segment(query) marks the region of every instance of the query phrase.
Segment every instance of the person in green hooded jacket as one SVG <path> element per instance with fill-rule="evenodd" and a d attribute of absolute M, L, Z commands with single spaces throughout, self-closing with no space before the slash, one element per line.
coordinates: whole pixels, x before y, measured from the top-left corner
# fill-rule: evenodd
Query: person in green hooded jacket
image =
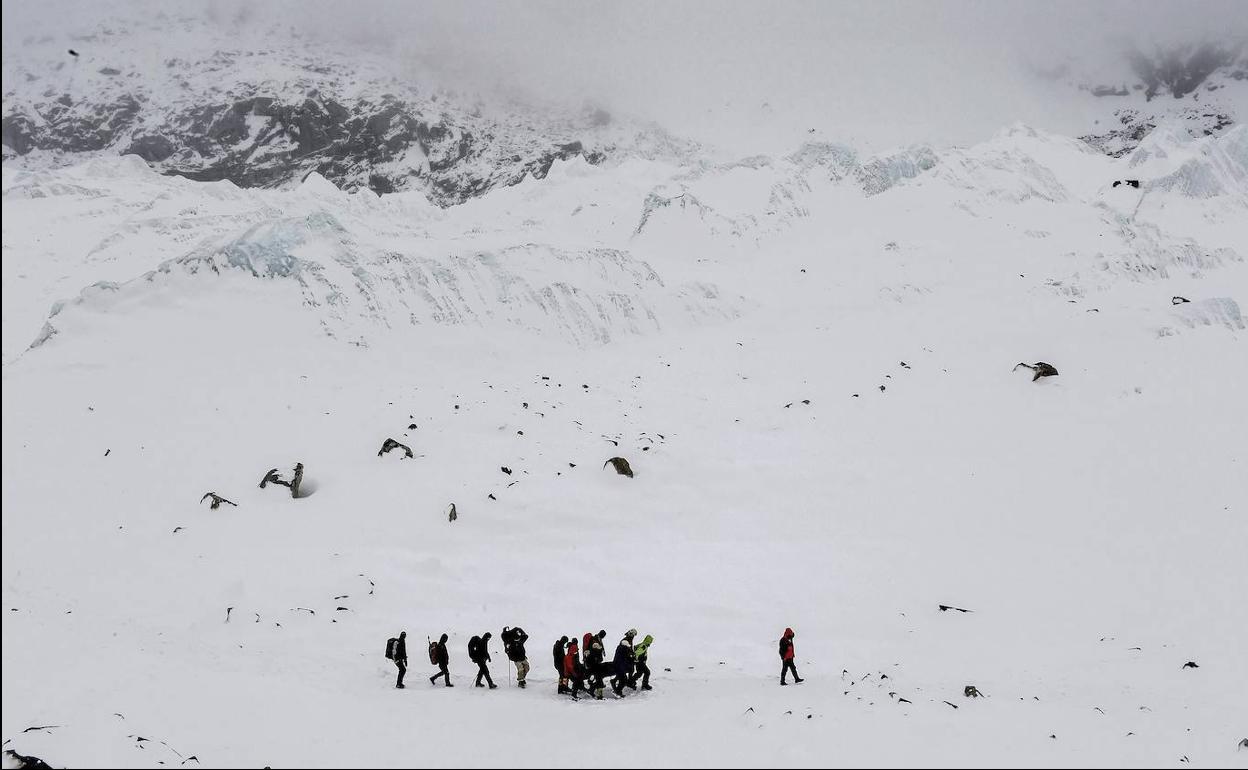
<path fill-rule="evenodd" d="M 646 635 L 643 640 L 634 646 L 635 669 L 630 681 L 630 687 L 635 689 L 638 678 L 642 680 L 641 690 L 653 690 L 649 683 L 650 671 L 647 665 L 648 651 L 654 640 L 651 635 Z"/>

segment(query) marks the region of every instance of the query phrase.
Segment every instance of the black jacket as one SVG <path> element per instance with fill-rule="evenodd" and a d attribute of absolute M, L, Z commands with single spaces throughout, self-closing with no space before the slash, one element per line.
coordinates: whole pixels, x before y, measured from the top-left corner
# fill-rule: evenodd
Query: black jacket
<path fill-rule="evenodd" d="M 780 638 L 778 651 L 781 659 L 783 660 L 787 658 L 786 654 L 792 646 L 792 640 L 786 637 Z"/>
<path fill-rule="evenodd" d="M 524 645 L 529 637 L 521 628 L 517 627 L 504 632 L 503 637 L 504 646 L 509 659 L 514 662 L 520 662 L 526 660 L 527 657 Z"/>
<path fill-rule="evenodd" d="M 589 670 L 596 672 L 601 668 L 604 660 L 604 652 L 600 643 L 595 642 L 591 647 L 585 657 L 585 663 Z"/>
<path fill-rule="evenodd" d="M 552 650 L 553 654 L 553 661 L 556 669 L 561 672 L 563 671 L 564 658 L 565 654 L 566 636 L 564 638 L 555 642 Z"/>
<path fill-rule="evenodd" d="M 616 676 L 627 676 L 632 674 L 634 661 L 632 646 L 623 641 L 618 644 L 613 661 L 613 669 Z"/>
<path fill-rule="evenodd" d="M 405 638 L 398 638 L 394 656 L 394 660 L 406 663 L 407 657 Z"/>
<path fill-rule="evenodd" d="M 445 666 L 449 665 L 449 654 L 446 643 L 443 641 L 439 641 L 436 645 L 436 654 L 437 664 L 440 666 Z"/>
<path fill-rule="evenodd" d="M 470 640 L 468 646 L 468 653 L 470 660 L 476 663 L 489 662 L 491 658 L 488 651 L 488 640 L 478 636 L 473 636 Z"/>

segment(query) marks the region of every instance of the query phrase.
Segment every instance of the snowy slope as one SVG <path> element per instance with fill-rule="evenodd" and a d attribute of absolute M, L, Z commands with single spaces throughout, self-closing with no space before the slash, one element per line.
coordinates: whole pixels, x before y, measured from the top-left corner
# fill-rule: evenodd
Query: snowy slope
<path fill-rule="evenodd" d="M 345 193 L 317 176 L 290 190 L 253 190 L 161 176 L 131 157 L 54 170 L 4 169 L 3 735 L 9 747 L 61 766 L 174 766 L 193 754 L 203 766 L 542 765 L 592 760 L 604 765 L 1014 765 L 1242 766 L 1245 606 L 1248 479 L 1243 451 L 1248 225 L 1244 128 L 1197 140 L 1176 128 L 1145 139 L 1135 153 L 1116 159 L 1074 140 L 1015 125 L 970 148 L 911 147 L 873 155 L 826 143 L 735 162 L 555 161 L 548 175 L 441 210 L 419 194 Z M 605 628 L 611 644 L 630 626 L 653 635 L 654 691 L 617 702 L 570 703 L 557 697 L 548 653 L 555 638 Z M 530 632 L 531 688 L 488 692 L 469 688 L 468 637 L 519 623 Z M 455 690 L 429 689 L 421 644 L 449 632 Z M 801 687 L 776 687 L 775 640 L 787 624 L 796 628 Z M 408 690 L 395 691 L 382 644 L 403 628 L 412 642 Z M 255 486 L 266 469 L 306 464 L 305 498 Z M 1034 383 L 1016 362 L 1049 361 L 1061 375 Z M 387 436 L 412 445 L 415 459 L 375 455 Z M 195 501 L 210 489 L 240 504 L 213 511 Z M 601 467 L 615 454 L 633 462 L 633 480 Z M 496 640 L 495 679 L 508 675 Z"/>

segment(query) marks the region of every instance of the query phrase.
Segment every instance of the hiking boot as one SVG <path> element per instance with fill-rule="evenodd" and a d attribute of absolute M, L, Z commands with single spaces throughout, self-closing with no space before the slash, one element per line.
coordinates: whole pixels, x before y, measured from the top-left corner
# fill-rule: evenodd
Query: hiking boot
<path fill-rule="evenodd" d="M 642 685 L 641 690 L 646 691 L 652 690 L 654 688 L 653 687 L 647 684 L 646 685 Z"/>
<path fill-rule="evenodd" d="M 787 686 L 788 683 L 786 681 L 782 680 L 780 683 L 781 686 Z"/>
<path fill-rule="evenodd" d="M 495 684 L 492 683 L 488 685 L 489 690 L 490 689 L 496 689 L 499 687 Z"/>
<path fill-rule="evenodd" d="M 518 685 L 521 689 L 523 689 L 527 686 L 525 681 L 520 681 L 519 680 Z"/>
<path fill-rule="evenodd" d="M 453 687 L 454 685 L 452 683 L 448 682 L 445 685 L 445 687 Z"/>
<path fill-rule="evenodd" d="M 795 683 L 800 683 L 804 681 L 804 679 L 795 677 Z"/>
<path fill-rule="evenodd" d="M 482 688 L 486 686 L 478 681 L 474 686 L 478 688 Z"/>
<path fill-rule="evenodd" d="M 400 683 L 398 684 L 396 684 L 396 689 L 405 689 L 405 685 Z"/>

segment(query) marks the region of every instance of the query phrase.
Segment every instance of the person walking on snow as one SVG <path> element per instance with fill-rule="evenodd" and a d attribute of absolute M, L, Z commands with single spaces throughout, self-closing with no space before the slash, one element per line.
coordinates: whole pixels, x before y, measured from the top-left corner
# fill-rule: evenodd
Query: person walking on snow
<path fill-rule="evenodd" d="M 448 634 L 441 634 L 440 641 L 434 644 L 431 656 L 432 662 L 439 667 L 439 672 L 430 677 L 431 684 L 435 684 L 439 678 L 444 678 L 444 683 L 446 687 L 453 687 L 449 674 L 449 653 L 447 648 Z"/>
<path fill-rule="evenodd" d="M 650 671 L 647 664 L 649 647 L 654 641 L 652 635 L 646 635 L 643 640 L 634 647 L 635 670 L 629 685 L 635 689 L 637 680 L 640 676 L 642 680 L 641 690 L 649 690 L 654 689 L 649 685 Z"/>
<path fill-rule="evenodd" d="M 798 674 L 794 663 L 795 653 L 793 641 L 795 634 L 791 628 L 787 628 L 779 642 L 779 654 L 782 660 L 782 669 L 780 683 L 782 686 L 788 684 L 785 680 L 786 674 L 791 670 L 794 678 L 794 683 L 800 683 L 804 681 Z"/>
<path fill-rule="evenodd" d="M 505 652 L 510 660 L 516 665 L 518 686 L 522 689 L 526 687 L 526 678 L 530 668 L 524 645 L 529 638 L 522 628 L 510 628 L 504 627 L 502 634 Z"/>
<path fill-rule="evenodd" d="M 617 646 L 612 663 L 613 672 L 612 689 L 615 695 L 620 698 L 624 697 L 623 686 L 630 685 L 633 674 L 634 656 L 633 640 L 636 634 L 636 629 L 629 629 Z"/>
<path fill-rule="evenodd" d="M 406 632 L 402 631 L 399 636 L 393 659 L 398 669 L 396 688 L 401 689 L 406 688 L 403 682 L 407 667 L 406 642 L 405 643 Z"/>
<path fill-rule="evenodd" d="M 600 700 L 604 697 L 603 692 L 605 688 L 604 679 L 606 665 L 605 660 L 605 652 L 601 640 L 597 637 L 592 637 L 591 647 L 585 658 L 585 665 L 586 673 L 591 679 L 589 687 L 594 697 Z"/>
<path fill-rule="evenodd" d="M 566 678 L 564 672 L 564 659 L 566 647 L 568 643 L 568 638 L 565 634 L 554 645 L 552 650 L 553 654 L 553 661 L 559 680 L 557 694 L 563 694 L 568 691 Z"/>
<path fill-rule="evenodd" d="M 488 682 L 489 689 L 496 689 L 497 685 L 493 683 L 487 664 L 493 661 L 488 651 L 488 643 L 492 636 L 491 632 L 487 632 L 481 636 L 473 636 L 469 642 L 468 651 L 470 659 L 478 665 L 478 672 L 475 682 L 475 687 L 483 687 L 482 678 Z"/>
<path fill-rule="evenodd" d="M 580 660 L 577 642 L 574 639 L 568 642 L 563 661 L 563 675 L 570 687 L 572 698 L 577 701 L 578 694 L 583 688 L 584 669 Z"/>
<path fill-rule="evenodd" d="M 580 649 L 583 662 L 587 662 L 587 658 L 592 648 L 595 636 L 593 632 L 586 632 L 583 637 L 580 643 Z M 593 671 L 585 671 L 586 675 L 592 675 Z"/>

